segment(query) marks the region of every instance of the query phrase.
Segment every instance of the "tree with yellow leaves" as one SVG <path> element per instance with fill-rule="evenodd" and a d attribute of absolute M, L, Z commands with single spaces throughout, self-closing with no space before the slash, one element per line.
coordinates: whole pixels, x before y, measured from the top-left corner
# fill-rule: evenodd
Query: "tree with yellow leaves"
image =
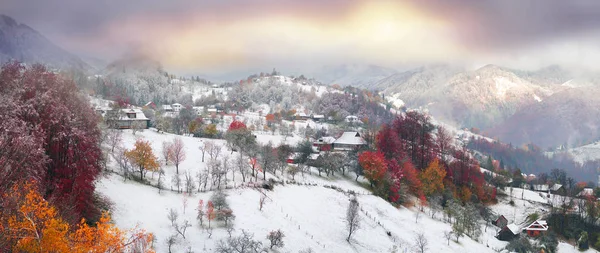
<path fill-rule="evenodd" d="M 135 144 L 135 149 L 125 151 L 125 156 L 132 161 L 132 163 L 136 165 L 140 173 L 140 179 L 144 180 L 143 179 L 147 171 L 158 171 L 160 166 L 159 167 L 158 159 L 153 153 L 149 141 L 137 140 Z"/>
<path fill-rule="evenodd" d="M 446 171 L 441 166 L 438 159 L 433 160 L 427 168 L 419 174 L 419 179 L 421 180 L 424 194 L 430 196 L 437 192 L 442 192 L 444 189 L 444 185 L 443 181 L 446 175 Z"/>
<path fill-rule="evenodd" d="M 83 253 L 92 252 L 123 252 L 133 250 L 149 253 L 154 252 L 151 248 L 152 234 L 148 234 L 143 231 L 122 231 L 110 223 L 110 215 L 105 211 L 95 227 L 89 227 L 83 219 L 75 231 L 70 230 L 69 224 L 60 218 L 55 207 L 48 203 L 34 188 L 34 183 L 18 184 L 13 188 L 12 193 L 3 197 L 11 208 L 3 209 L 0 218 L 0 238 L 3 242 L 0 246 L 0 250 L 37 253 L 56 252 L 60 253 L 67 252 Z"/>

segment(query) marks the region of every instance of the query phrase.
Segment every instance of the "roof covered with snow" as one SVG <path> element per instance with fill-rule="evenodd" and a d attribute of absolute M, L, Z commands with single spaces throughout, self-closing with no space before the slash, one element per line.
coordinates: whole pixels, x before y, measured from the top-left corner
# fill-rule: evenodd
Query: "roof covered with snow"
<path fill-rule="evenodd" d="M 594 190 L 591 188 L 584 188 L 581 192 L 576 195 L 579 196 L 593 196 L 594 194 Z"/>
<path fill-rule="evenodd" d="M 546 231 L 548 230 L 548 226 L 546 221 L 544 220 L 537 220 L 525 228 L 525 230 L 534 231 Z"/>
<path fill-rule="evenodd" d="M 129 120 L 133 121 L 142 120 L 149 120 L 140 109 L 121 109 L 121 110 L 124 114 L 125 115 L 121 115 L 120 120 Z M 129 115 L 134 113 L 134 117 L 130 117 Z"/>
<path fill-rule="evenodd" d="M 518 235 L 521 231 L 521 230 L 518 225 L 514 224 L 509 224 L 506 226 L 513 234 Z"/>
<path fill-rule="evenodd" d="M 319 138 L 316 142 L 315 140 L 315 144 L 331 144 L 335 142 L 337 140 L 334 137 L 328 136 L 327 136 Z"/>
<path fill-rule="evenodd" d="M 366 144 L 365 140 L 362 138 L 358 132 L 344 132 L 338 139 L 334 141 L 334 145 L 337 144 L 356 145 L 362 145 Z"/>

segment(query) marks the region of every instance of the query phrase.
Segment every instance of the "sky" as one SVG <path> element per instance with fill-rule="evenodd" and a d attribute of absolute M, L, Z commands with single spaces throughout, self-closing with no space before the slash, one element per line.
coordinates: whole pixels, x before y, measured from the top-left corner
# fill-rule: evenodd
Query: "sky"
<path fill-rule="evenodd" d="M 597 60 L 600 56 L 600 1 L 594 0 L 404 0 L 388 1 L 366 0 L 245 0 L 229 0 L 217 1 L 193 0 L 2 0 L 0 12 L 32 27 L 63 48 L 78 55 L 111 61 L 129 54 L 142 54 L 159 60 L 167 69 L 182 72 L 222 73 L 255 69 L 273 69 L 307 70 L 325 66 L 351 63 L 372 64 L 394 68 L 435 63 L 461 64 L 474 67 L 489 64 L 496 64 L 509 67 L 531 69 L 556 64 L 572 67 L 598 68 Z"/>

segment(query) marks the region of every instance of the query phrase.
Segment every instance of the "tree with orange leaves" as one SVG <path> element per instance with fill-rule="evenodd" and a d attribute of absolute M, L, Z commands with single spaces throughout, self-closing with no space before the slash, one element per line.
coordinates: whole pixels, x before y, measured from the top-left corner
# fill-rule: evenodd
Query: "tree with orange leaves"
<path fill-rule="evenodd" d="M 159 171 L 159 166 L 158 159 L 153 153 L 149 141 L 137 140 L 135 144 L 135 148 L 131 150 L 125 151 L 125 156 L 132 161 L 133 164 L 137 165 L 138 169 L 140 173 L 140 179 L 144 179 L 143 178 L 147 171 Z"/>
<path fill-rule="evenodd" d="M 386 172 L 387 168 L 387 164 L 384 157 L 383 153 L 367 151 L 360 154 L 358 158 L 359 164 L 363 169 L 365 178 L 369 180 L 372 187 L 376 183 L 380 182 L 384 176 Z"/>
<path fill-rule="evenodd" d="M 442 192 L 444 189 L 444 185 L 443 181 L 446 175 L 446 171 L 441 167 L 438 159 L 437 158 L 432 161 L 427 168 L 419 174 L 419 179 L 421 180 L 423 192 L 425 195 L 430 196 L 437 192 Z"/>
<path fill-rule="evenodd" d="M 134 248 L 140 252 L 154 252 L 150 247 L 152 240 L 152 234 L 148 234 L 143 231 L 123 231 L 114 226 L 110 221 L 109 213 L 104 212 L 95 227 L 88 226 L 83 218 L 75 231 L 70 230 L 69 224 L 59 217 L 56 208 L 47 202 L 34 188 L 34 183 L 17 184 L 13 189 L 11 194 L 3 197 L 10 208 L 3 209 L 0 218 L 0 241 L 3 241 L 0 250 L 20 252 L 34 252 L 38 253 L 49 252 L 74 252 L 78 253 L 93 252 L 123 252 Z M 128 238 L 126 234 L 133 235 Z"/>

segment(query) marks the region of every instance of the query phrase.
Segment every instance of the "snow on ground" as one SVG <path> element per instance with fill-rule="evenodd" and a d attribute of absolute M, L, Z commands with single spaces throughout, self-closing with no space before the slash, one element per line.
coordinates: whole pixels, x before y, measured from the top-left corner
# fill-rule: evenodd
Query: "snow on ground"
<path fill-rule="evenodd" d="M 600 159 L 600 142 L 594 142 L 594 143 L 575 148 L 571 149 L 567 151 L 572 154 L 575 161 L 581 163 L 588 161 Z"/>
<path fill-rule="evenodd" d="M 510 187 L 505 189 L 506 197 L 499 197 L 499 202 L 495 205 L 491 206 L 492 210 L 498 215 L 504 215 L 507 219 L 509 223 L 513 223 L 518 225 L 522 228 L 530 224 L 524 224 L 527 218 L 530 214 L 537 213 L 541 216 L 549 213 L 549 207 L 543 204 L 548 203 L 546 199 L 539 196 L 537 192 L 535 192 L 518 188 L 513 188 L 512 193 L 512 198 L 510 197 L 511 195 Z M 512 199 L 514 205 L 509 203 Z"/>
<path fill-rule="evenodd" d="M 444 232 L 452 230 L 450 224 L 442 222 L 441 212 L 433 220 L 427 213 L 422 213 L 417 223 L 415 217 L 416 209 L 396 208 L 382 199 L 372 195 L 365 187 L 369 184 L 361 177 L 357 183 L 353 173 L 331 176 L 319 176 L 315 168 L 308 173 L 295 175 L 295 180 L 298 184 L 277 185 L 273 191 L 266 191 L 268 199 L 262 211 L 258 209 L 261 192 L 254 188 L 241 187 L 241 175 L 236 172 L 234 181 L 228 176 L 227 190 L 229 203 L 236 216 L 233 235 L 239 235 L 243 229 L 254 234 L 255 239 L 267 244 L 266 236 L 269 231 L 280 229 L 286 234 L 285 241 L 286 246 L 277 252 L 296 252 L 309 248 L 317 252 L 413 252 L 415 234 L 422 232 L 429 241 L 428 252 L 495 252 L 505 247 L 506 243 L 493 238 L 498 229 L 491 226 L 486 230 L 482 226 L 482 236 L 476 241 L 463 236 L 458 244 L 450 240 L 450 246 L 443 237 Z M 208 238 L 208 232 L 200 228 L 196 218 L 196 206 L 199 200 L 208 201 L 212 193 L 195 191 L 187 199 L 187 206 L 184 214 L 184 195 L 164 189 L 160 195 L 157 188 L 125 180 L 117 174 L 112 174 L 97 182 L 98 192 L 109 198 L 114 204 L 112 216 L 119 228 L 131 228 L 137 226 L 155 234 L 157 252 L 167 252 L 165 239 L 176 233 L 167 218 L 168 209 L 172 208 L 178 211 L 180 223 L 187 219 L 194 225 L 186 232 L 186 240 L 179 237 L 180 241 L 173 252 L 182 252 L 190 248 L 195 252 L 213 252 L 217 241 L 229 237 L 221 222 L 213 222 L 214 231 L 212 238 Z M 198 146 L 209 139 L 194 138 L 147 130 L 134 134 L 129 130 L 125 130 L 123 136 L 123 147 L 132 149 L 136 139 L 141 138 L 149 140 L 155 153 L 159 157 L 163 141 L 170 141 L 177 137 L 184 142 L 187 158 L 180 166 L 180 174 L 190 171 L 194 176 L 197 171 L 205 169 L 208 162 L 208 154 L 203 164 Z M 514 206 L 509 204 L 510 197 L 501 198 L 498 204 L 490 207 L 495 213 L 504 215 L 510 222 L 515 222 L 524 228 L 526 216 L 536 211 L 542 215 L 547 212 L 547 200 L 536 192 L 516 188 L 511 192 L 507 189 L 506 194 L 513 196 Z M 349 244 L 345 240 L 346 232 L 345 215 L 349 197 L 347 191 L 356 191 L 361 208 L 362 225 Z M 166 189 L 170 188 L 172 176 L 176 174 L 174 165 L 164 166 Z M 258 142 L 274 141 L 278 145 L 282 140 L 281 135 L 258 135 Z M 224 140 L 209 140 L 223 145 L 221 156 L 229 155 L 233 158 L 237 155 L 226 148 Z M 267 174 L 267 178 L 291 180 L 289 175 L 284 175 L 273 175 Z M 113 160 L 109 165 L 114 171 L 118 170 Z M 148 177 L 156 181 L 157 176 L 148 172 Z M 286 142 L 293 142 L 294 137 L 289 137 Z M 330 189 L 332 185 L 342 190 Z M 572 246 L 562 245 L 565 250 Z"/>
<path fill-rule="evenodd" d="M 422 214 L 417 224 L 415 220 L 414 211 L 402 207 L 398 209 L 381 199 L 372 195 L 359 195 L 358 199 L 361 206 L 362 225 L 349 244 L 346 240 L 345 214 L 349 198 L 346 194 L 320 186 L 277 185 L 274 190 L 266 192 L 269 198 L 261 212 L 258 207 L 260 194 L 256 189 L 248 188 L 227 190 L 229 203 L 236 216 L 234 223 L 234 235 L 239 235 L 243 229 L 254 234 L 255 239 L 267 244 L 266 236 L 269 231 L 280 229 L 285 233 L 285 246 L 280 252 L 296 252 L 300 250 L 310 248 L 317 252 L 411 252 L 416 233 L 423 233 L 429 241 L 429 252 L 448 252 L 449 248 L 452 252 L 495 252 L 491 249 L 466 237 L 460 238 L 460 244 L 450 241 L 449 247 L 443 237 L 443 233 L 451 229 L 449 224 L 429 218 L 426 214 Z M 207 231 L 201 229 L 196 219 L 195 207 L 200 199 L 207 201 L 212 193 L 195 193 L 187 198 L 187 207 L 184 214 L 183 195 L 166 191 L 160 194 L 157 189 L 131 181 L 124 182 L 120 176 L 113 174 L 99 181 L 97 188 L 100 193 L 108 197 L 114 203 L 113 218 L 118 226 L 128 228 L 137 226 L 153 233 L 156 238 L 155 246 L 158 252 L 166 252 L 165 240 L 174 232 L 167 217 L 169 208 L 177 210 L 180 216 L 179 221 L 188 220 L 193 224 L 186 234 L 186 240 L 181 240 L 174 252 L 181 252 L 189 248 L 195 252 L 214 252 L 215 243 L 220 239 L 228 237 L 227 233 L 220 222 L 213 221 L 212 225 L 214 233 L 209 240 Z M 505 244 L 485 234 L 482 240 L 490 245 L 498 245 L 497 250 Z M 391 232 L 392 236 L 386 235 L 387 230 Z"/>
<path fill-rule="evenodd" d="M 588 253 L 592 253 L 599 252 L 595 250 L 590 248 L 590 249 L 584 251 L 580 251 L 576 246 L 563 242 L 559 242 L 558 246 L 557 247 L 557 252 L 564 253 L 582 253 L 580 252 Z"/>

